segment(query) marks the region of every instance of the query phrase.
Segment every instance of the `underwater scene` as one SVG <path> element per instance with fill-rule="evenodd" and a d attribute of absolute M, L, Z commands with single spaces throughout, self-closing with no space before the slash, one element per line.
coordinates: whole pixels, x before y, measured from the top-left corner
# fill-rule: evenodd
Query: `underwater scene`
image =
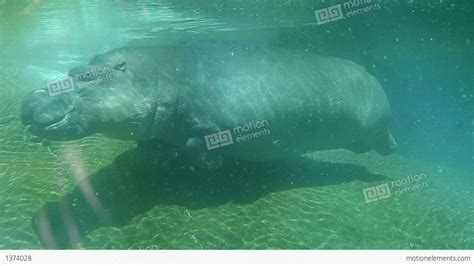
<path fill-rule="evenodd" d="M 127 249 L 142 250 L 175 249 L 474 249 L 474 2 L 468 0 L 404 1 L 350 0 L 151 0 L 0 0 L 0 249 Z"/>

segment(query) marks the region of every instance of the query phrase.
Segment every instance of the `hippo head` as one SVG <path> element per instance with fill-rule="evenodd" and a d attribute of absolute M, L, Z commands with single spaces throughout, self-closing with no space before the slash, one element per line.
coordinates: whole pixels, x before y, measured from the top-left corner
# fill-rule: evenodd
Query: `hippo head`
<path fill-rule="evenodd" d="M 118 139 L 140 139 L 148 137 L 153 130 L 150 130 L 153 125 L 167 119 L 170 103 L 169 95 L 156 95 L 156 76 L 150 74 L 152 66 L 148 66 L 147 72 L 143 70 L 143 64 L 138 60 L 139 56 L 131 56 L 126 50 L 120 49 L 109 53 L 97 56 L 89 64 L 71 69 L 67 78 L 62 80 L 49 82 L 45 88 L 33 92 L 27 96 L 22 105 L 21 112 L 22 122 L 29 127 L 31 133 L 44 139 L 59 140 L 70 140 L 79 139 L 94 133 L 101 133 Z"/>

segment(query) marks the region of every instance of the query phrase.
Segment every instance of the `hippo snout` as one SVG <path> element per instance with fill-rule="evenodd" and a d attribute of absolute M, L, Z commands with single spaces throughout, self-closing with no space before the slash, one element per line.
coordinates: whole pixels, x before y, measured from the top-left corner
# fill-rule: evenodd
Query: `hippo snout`
<path fill-rule="evenodd" d="M 45 132 L 62 124 L 67 119 L 69 114 L 74 110 L 74 96 L 68 93 L 54 96 L 50 96 L 46 89 L 40 89 L 33 92 L 27 96 L 21 107 L 21 119 L 23 124 L 31 126 L 31 129 L 35 134 L 42 135 L 41 133 Z"/>
<path fill-rule="evenodd" d="M 69 94 L 65 94 L 57 96 L 50 96 L 45 88 L 31 93 L 23 103 L 21 110 L 21 118 L 24 125 L 42 125 L 47 126 L 55 123 L 64 118 L 67 113 L 71 112 L 74 107 L 73 97 Z"/>

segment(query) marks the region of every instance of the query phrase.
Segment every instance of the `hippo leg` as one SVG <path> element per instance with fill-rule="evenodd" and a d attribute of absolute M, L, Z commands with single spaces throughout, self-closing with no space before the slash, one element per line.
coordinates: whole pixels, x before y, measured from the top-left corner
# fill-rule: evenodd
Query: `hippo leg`
<path fill-rule="evenodd" d="M 378 136 L 376 142 L 376 144 L 374 148 L 376 152 L 382 155 L 388 155 L 394 152 L 397 146 L 397 144 L 394 138 L 390 132 L 386 131 L 385 133 Z"/>

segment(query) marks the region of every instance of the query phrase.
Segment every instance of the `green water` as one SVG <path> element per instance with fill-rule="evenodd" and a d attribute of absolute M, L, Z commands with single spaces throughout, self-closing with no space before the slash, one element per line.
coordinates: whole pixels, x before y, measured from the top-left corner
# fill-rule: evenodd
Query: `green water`
<path fill-rule="evenodd" d="M 294 1 L 32 1 L 0 0 L 0 249 L 39 249 L 44 248 L 31 222 L 41 209 L 47 208 L 55 242 L 61 248 L 108 249 L 474 249 L 474 199 L 472 118 L 474 81 L 473 18 L 473 4 L 468 1 L 422 1 L 411 4 L 381 1 L 381 10 L 317 26 L 314 11 L 342 2 Z M 109 139 L 98 134 L 76 141 L 48 143 L 36 140 L 26 131 L 19 118 L 21 102 L 29 91 L 43 87 L 46 82 L 59 78 L 71 68 L 88 62 L 93 56 L 124 45 L 154 45 L 197 40 L 229 40 L 279 46 L 349 59 L 361 64 L 380 80 L 386 91 L 394 113 L 394 131 L 399 140 L 400 150 L 389 156 L 380 156 L 375 153 L 357 154 L 341 150 L 310 153 L 298 161 L 258 163 L 232 162 L 222 169 L 211 171 L 193 168 L 181 162 L 169 159 L 174 153 L 157 154 L 158 146 L 138 147 L 135 142 Z M 426 175 L 426 187 L 401 195 L 369 203 L 364 200 L 363 189 L 422 173 Z M 78 231 L 63 224 L 65 217 L 72 218 L 82 229 Z M 102 217 L 92 206 L 108 214 Z"/>

